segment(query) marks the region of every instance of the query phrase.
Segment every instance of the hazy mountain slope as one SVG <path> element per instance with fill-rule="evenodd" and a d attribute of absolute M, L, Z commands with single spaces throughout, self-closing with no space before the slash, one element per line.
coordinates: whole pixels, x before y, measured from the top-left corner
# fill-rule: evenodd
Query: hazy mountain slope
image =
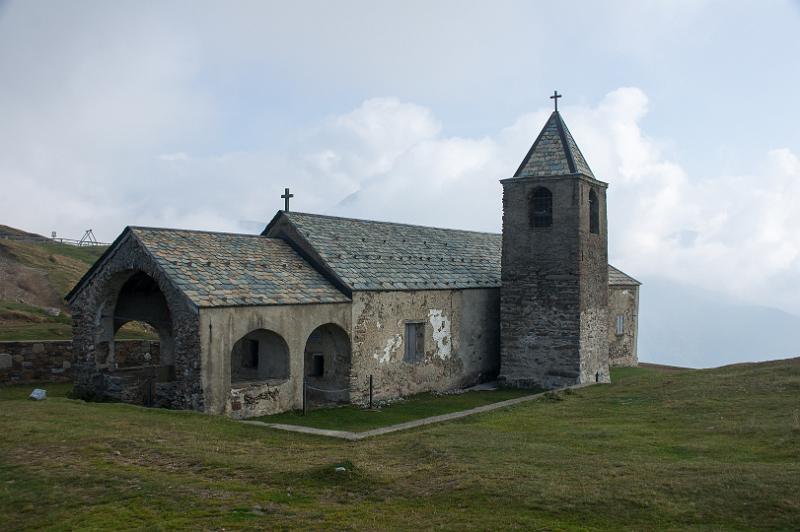
<path fill-rule="evenodd" d="M 709 291 L 657 278 L 644 280 L 640 296 L 639 360 L 691 367 L 712 367 L 736 362 L 765 360 L 797 356 L 800 351 L 800 317 L 772 308 L 743 304 Z"/>

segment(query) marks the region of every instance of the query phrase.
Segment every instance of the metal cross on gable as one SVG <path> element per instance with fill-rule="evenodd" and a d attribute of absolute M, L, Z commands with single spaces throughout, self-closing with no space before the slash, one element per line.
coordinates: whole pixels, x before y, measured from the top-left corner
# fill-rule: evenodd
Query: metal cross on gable
<path fill-rule="evenodd" d="M 290 198 L 294 197 L 294 194 L 290 194 L 290 190 L 289 188 L 285 188 L 285 193 L 281 196 L 285 201 L 285 207 L 284 211 L 289 213 L 289 208 Z"/>
<path fill-rule="evenodd" d="M 564 96 L 559 94 L 555 90 L 552 96 L 549 98 L 554 100 L 555 108 L 556 113 L 558 110 L 558 98 L 560 98 Z"/>

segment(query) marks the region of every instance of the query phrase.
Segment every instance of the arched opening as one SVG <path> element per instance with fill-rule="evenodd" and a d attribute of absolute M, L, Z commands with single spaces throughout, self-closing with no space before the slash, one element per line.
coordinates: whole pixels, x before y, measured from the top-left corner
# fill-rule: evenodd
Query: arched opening
<path fill-rule="evenodd" d="M 232 350 L 230 359 L 231 369 L 231 385 L 240 385 L 248 383 L 278 383 L 287 380 L 289 376 L 289 347 L 283 338 L 275 332 L 264 329 L 258 329 L 247 334 L 236 342 Z"/>
<path fill-rule="evenodd" d="M 320 326 L 313 331 L 308 338 L 304 352 L 305 379 L 308 385 L 308 398 L 316 403 L 349 402 L 350 395 L 349 391 L 351 362 L 351 351 L 350 340 L 347 332 L 337 325 L 331 323 Z"/>
<path fill-rule="evenodd" d="M 589 195 L 589 225 L 590 233 L 599 234 L 600 230 L 600 212 L 598 195 L 594 190 L 590 190 Z"/>
<path fill-rule="evenodd" d="M 139 271 L 132 273 L 128 272 L 117 276 L 113 281 L 113 286 L 119 286 L 118 292 L 109 294 L 107 305 L 102 305 L 100 311 L 100 321 L 101 337 L 106 340 L 105 347 L 101 341 L 96 352 L 98 363 L 103 364 L 110 370 L 150 367 L 153 379 L 160 382 L 175 380 L 174 359 L 174 342 L 173 327 L 170 310 L 165 297 L 155 280 L 144 272 Z M 147 337 L 148 346 L 143 343 L 132 346 L 117 344 L 116 340 L 125 338 L 132 331 Z M 153 343 L 157 343 L 158 357 L 153 356 L 155 349 Z M 108 313 L 104 310 L 113 304 L 113 312 Z M 137 353 L 129 353 L 132 348 Z"/>
<path fill-rule="evenodd" d="M 530 207 L 530 220 L 531 226 L 537 228 L 552 226 L 553 213 L 552 194 L 550 190 L 544 187 L 537 187 L 533 192 L 531 196 Z"/>
<path fill-rule="evenodd" d="M 169 403 L 173 388 L 172 381 L 176 380 L 174 353 L 175 340 L 171 312 L 165 296 L 155 279 L 142 271 L 127 270 L 111 275 L 100 294 L 95 319 L 94 359 L 98 369 L 103 373 L 113 374 L 114 378 L 98 384 L 101 395 L 107 394 L 124 400 L 149 406 L 165 405 Z M 137 336 L 135 341 L 126 340 L 131 336 Z"/>

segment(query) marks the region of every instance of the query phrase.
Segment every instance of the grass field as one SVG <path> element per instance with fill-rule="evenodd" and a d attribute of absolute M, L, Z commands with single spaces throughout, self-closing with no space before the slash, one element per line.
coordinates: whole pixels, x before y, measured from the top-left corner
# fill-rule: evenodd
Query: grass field
<path fill-rule="evenodd" d="M 353 405 L 310 410 L 304 416 L 300 410 L 273 415 L 258 417 L 253 419 L 264 422 L 311 426 L 316 428 L 358 432 L 424 418 L 465 410 L 532 394 L 535 390 L 502 389 L 490 391 L 472 391 L 459 394 L 440 395 L 427 393 L 416 395 L 380 408 L 376 408 L 372 410 Z"/>
<path fill-rule="evenodd" d="M 137 529 L 147 530 L 188 529 L 506 529 L 796 529 L 800 518 L 800 359 L 705 370 L 667 372 L 651 368 L 614 370 L 614 384 L 581 389 L 559 401 L 535 401 L 457 421 L 355 442 L 281 432 L 200 414 L 146 409 L 118 404 L 88 404 L 60 397 L 67 389 L 54 387 L 51 398 L 41 403 L 23 400 L 31 387 L 0 389 L 0 530 Z M 335 472 L 336 465 L 345 465 L 347 472 Z"/>

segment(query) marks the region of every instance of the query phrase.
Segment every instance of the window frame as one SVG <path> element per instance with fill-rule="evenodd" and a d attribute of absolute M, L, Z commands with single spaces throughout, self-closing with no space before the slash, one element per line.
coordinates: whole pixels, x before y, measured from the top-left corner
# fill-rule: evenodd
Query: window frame
<path fill-rule="evenodd" d="M 242 354 L 241 363 L 241 368 L 252 369 L 258 369 L 260 360 L 260 343 L 258 339 L 247 339 L 245 344 L 247 347 Z"/>
<path fill-rule="evenodd" d="M 624 327 L 625 318 L 623 314 L 619 314 L 616 316 L 615 329 L 616 336 L 622 336 L 625 334 Z"/>
<path fill-rule="evenodd" d="M 600 234 L 600 205 L 599 196 L 595 190 L 592 187 L 589 192 L 589 232 L 592 234 Z"/>
<path fill-rule="evenodd" d="M 325 371 L 325 358 L 324 354 L 320 353 L 311 353 L 311 368 L 312 370 L 309 374 L 309 376 L 314 377 L 324 377 Z"/>
<path fill-rule="evenodd" d="M 529 222 L 531 226 L 536 229 L 550 228 L 553 224 L 553 193 L 549 188 L 542 186 L 537 186 L 531 193 L 529 204 Z"/>
<path fill-rule="evenodd" d="M 404 350 L 403 361 L 410 364 L 416 364 L 422 362 L 425 356 L 425 349 L 424 345 L 425 333 L 425 320 L 406 320 L 404 323 L 404 338 L 403 336 Z M 413 341 L 408 340 L 413 337 Z"/>

